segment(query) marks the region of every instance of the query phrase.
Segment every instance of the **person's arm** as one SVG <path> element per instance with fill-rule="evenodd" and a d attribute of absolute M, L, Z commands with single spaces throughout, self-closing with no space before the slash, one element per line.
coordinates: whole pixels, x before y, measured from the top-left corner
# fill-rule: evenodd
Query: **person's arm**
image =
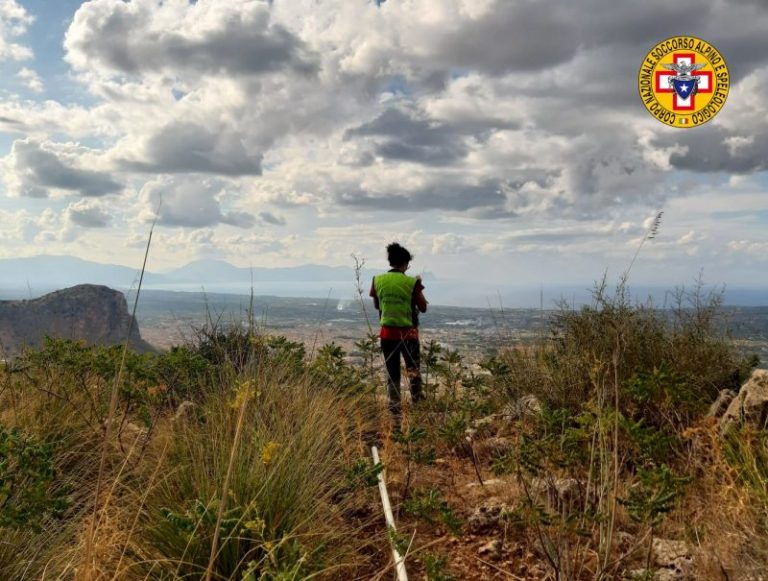
<path fill-rule="evenodd" d="M 377 311 L 380 311 L 379 299 L 378 298 L 375 287 L 375 279 L 373 279 L 372 282 L 370 290 L 369 295 L 373 299 L 374 307 Z"/>
<path fill-rule="evenodd" d="M 423 294 L 424 286 L 422 282 L 420 277 L 417 277 L 417 283 L 414 289 L 414 303 L 419 311 L 419 312 L 424 313 L 427 311 L 428 302 Z"/>

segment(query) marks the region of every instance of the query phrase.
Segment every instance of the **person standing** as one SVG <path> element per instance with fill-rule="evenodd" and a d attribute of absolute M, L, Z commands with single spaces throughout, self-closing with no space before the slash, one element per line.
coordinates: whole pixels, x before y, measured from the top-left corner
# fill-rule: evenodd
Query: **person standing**
<path fill-rule="evenodd" d="M 409 267 L 413 257 L 409 251 L 398 243 L 392 243 L 386 247 L 389 264 L 391 268 L 388 272 L 374 276 L 370 292 L 375 307 L 379 312 L 380 326 L 380 341 L 387 372 L 387 387 L 390 411 L 398 427 L 401 413 L 401 395 L 400 384 L 401 374 L 400 359 L 404 360 L 412 401 L 416 403 L 423 399 L 422 382 L 420 370 L 420 347 L 418 325 L 418 314 L 427 312 L 427 302 L 423 294 L 424 286 L 420 276 L 412 277 L 405 274 Z"/>

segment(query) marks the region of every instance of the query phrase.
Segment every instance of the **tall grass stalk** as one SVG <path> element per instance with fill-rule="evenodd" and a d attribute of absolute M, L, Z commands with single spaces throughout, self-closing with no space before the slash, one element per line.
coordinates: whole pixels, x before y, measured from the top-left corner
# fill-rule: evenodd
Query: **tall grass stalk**
<path fill-rule="evenodd" d="M 600 524 L 599 546 L 600 562 L 599 579 L 605 578 L 609 573 L 616 522 L 620 479 L 621 460 L 619 456 L 619 443 L 620 393 L 622 379 L 620 375 L 619 363 L 623 360 L 623 344 L 626 340 L 626 315 L 629 274 L 645 243 L 658 235 L 663 214 L 661 209 L 656 214 L 640 242 L 627 268 L 619 279 L 614 300 L 619 308 L 618 315 L 612 322 L 612 330 L 614 344 L 611 355 L 611 364 L 613 395 L 612 410 L 610 410 L 609 398 L 602 387 L 598 401 L 599 416 L 603 418 L 606 411 L 611 411 L 613 416 L 609 429 L 612 433 L 598 439 L 601 468 L 601 486 L 602 492 L 599 503 L 600 509 L 606 517 Z M 598 308 L 604 302 L 605 276 L 596 293 Z M 600 419 L 597 424 L 597 429 L 602 431 Z M 605 494 L 609 489 L 610 493 L 606 499 Z"/>
<path fill-rule="evenodd" d="M 645 242 L 650 239 L 654 239 L 657 235 L 660 228 L 663 214 L 663 210 L 659 210 L 656 214 L 654 218 L 640 242 L 630 263 L 623 276 L 624 280 L 628 279 L 629 274 Z"/>
<path fill-rule="evenodd" d="M 86 538 L 85 549 L 84 579 L 87 581 L 91 579 L 93 574 L 93 565 L 92 560 L 93 548 L 100 508 L 100 496 L 103 483 L 108 449 L 111 438 L 116 415 L 119 396 L 119 390 L 121 383 L 127 355 L 133 330 L 141 290 L 153 234 L 161 206 L 158 206 L 158 210 L 151 226 L 140 273 L 139 281 L 127 332 L 127 336 L 124 342 L 120 362 L 111 391 L 109 409 L 107 416 L 97 477 L 93 500 L 93 513 Z"/>
<path fill-rule="evenodd" d="M 310 361 L 314 359 L 320 332 L 320 323 L 326 318 L 327 312 L 328 307 L 333 289 L 329 288 L 327 296 L 324 302 L 322 313 L 316 322 L 317 327 L 314 335 L 312 345 L 309 356 Z"/>
<path fill-rule="evenodd" d="M 226 504 L 228 496 L 229 486 L 235 461 L 237 449 L 240 441 L 245 415 L 251 388 L 250 381 L 240 386 L 240 407 L 236 429 L 232 445 L 226 473 L 222 489 L 214 533 L 209 561 L 206 571 L 205 577 L 206 581 L 210 581 L 212 576 L 213 568 L 216 559 L 222 519 L 226 509 Z"/>
<path fill-rule="evenodd" d="M 144 489 L 138 506 L 135 511 L 135 515 L 130 528 L 113 575 L 113 580 L 119 579 L 121 572 L 121 566 L 125 558 L 128 549 L 130 545 L 131 539 L 137 527 L 141 513 L 145 505 L 147 499 L 160 473 L 162 467 L 164 467 L 164 462 L 170 443 L 166 441 L 161 452 L 159 461 L 156 464 L 147 486 Z"/>
<path fill-rule="evenodd" d="M 362 281 L 362 272 L 365 265 L 365 259 L 360 257 L 353 253 L 351 256 L 354 262 L 355 284 L 355 290 L 360 304 L 361 310 L 364 316 L 369 334 L 373 334 L 373 329 L 363 297 L 364 293 L 364 289 Z"/>

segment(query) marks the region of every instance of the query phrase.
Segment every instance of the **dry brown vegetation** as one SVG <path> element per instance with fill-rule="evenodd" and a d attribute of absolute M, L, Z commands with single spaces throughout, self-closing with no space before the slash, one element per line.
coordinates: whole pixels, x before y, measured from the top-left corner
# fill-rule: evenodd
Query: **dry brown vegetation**
<path fill-rule="evenodd" d="M 625 287 L 609 295 L 603 287 L 596 289 L 594 305 L 578 311 L 563 308 L 536 344 L 492 354 L 479 366 L 466 364 L 461 355 L 425 340 L 422 364 L 428 395 L 423 405 L 407 411 L 402 432 L 393 432 L 387 414 L 375 341 L 363 338 L 358 347 L 369 356 L 361 366 L 350 365 L 337 345 L 314 348 L 240 327 L 204 327 L 189 344 L 160 355 L 143 355 L 65 341 L 51 341 L 0 369 L 0 578 L 9 579 L 375 579 L 392 578 L 390 540 L 402 549 L 412 579 L 616 579 L 623 578 L 758 579 L 768 562 L 768 452 L 765 425 L 747 425 L 724 432 L 705 412 L 722 388 L 737 388 L 750 374 L 753 363 L 735 354 L 720 317 L 718 295 L 680 294 L 673 310 L 630 304 Z M 375 482 L 380 468 L 370 462 L 370 444 L 379 444 L 398 523 L 398 533 L 386 532 Z M 101 486 L 96 490 L 102 456 Z"/>

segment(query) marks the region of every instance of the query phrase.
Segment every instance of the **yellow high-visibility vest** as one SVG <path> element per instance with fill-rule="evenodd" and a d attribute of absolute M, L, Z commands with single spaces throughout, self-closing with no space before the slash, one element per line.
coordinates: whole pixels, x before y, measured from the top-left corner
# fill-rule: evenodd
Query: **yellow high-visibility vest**
<path fill-rule="evenodd" d="M 380 322 L 382 326 L 405 327 L 413 327 L 413 292 L 416 285 L 417 279 L 400 272 L 388 272 L 374 277 L 374 287 L 378 298 L 381 315 Z"/>

